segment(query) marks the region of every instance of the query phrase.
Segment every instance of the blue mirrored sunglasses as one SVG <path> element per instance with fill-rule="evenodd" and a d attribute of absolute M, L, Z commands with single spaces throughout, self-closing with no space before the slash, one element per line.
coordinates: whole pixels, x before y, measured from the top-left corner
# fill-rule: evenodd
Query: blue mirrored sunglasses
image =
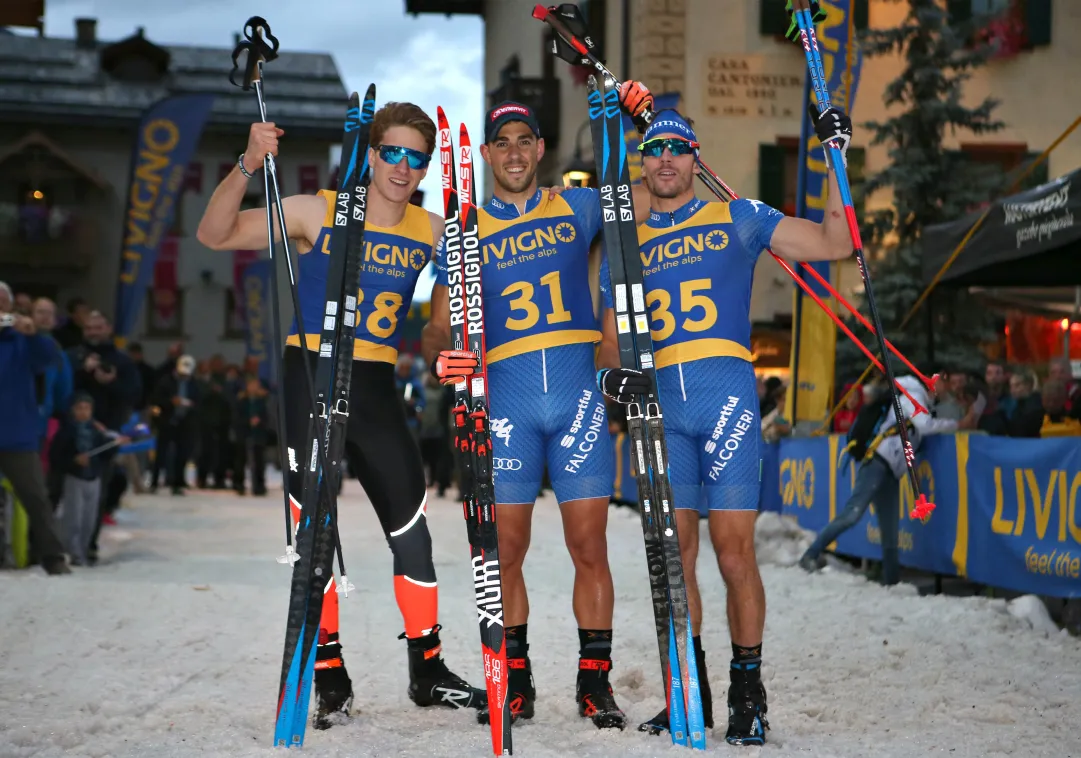
<path fill-rule="evenodd" d="M 393 146 L 381 145 L 376 147 L 382 160 L 391 165 L 398 165 L 403 159 L 407 160 L 410 168 L 416 170 L 424 169 L 428 166 L 431 160 L 431 156 L 422 152 L 409 148 L 398 146 Z"/>
<path fill-rule="evenodd" d="M 665 148 L 669 149 L 673 156 L 680 156 L 689 154 L 700 147 L 699 143 L 676 137 L 655 138 L 642 143 L 637 148 L 643 155 L 651 157 L 661 157 Z"/>

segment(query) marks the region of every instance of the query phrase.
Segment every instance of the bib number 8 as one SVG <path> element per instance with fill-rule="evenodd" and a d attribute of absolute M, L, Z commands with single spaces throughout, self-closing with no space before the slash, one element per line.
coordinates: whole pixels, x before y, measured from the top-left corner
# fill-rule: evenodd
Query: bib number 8
<path fill-rule="evenodd" d="M 384 292 L 376 295 L 372 300 L 373 310 L 368 316 L 365 323 L 366 330 L 373 336 L 385 339 L 391 337 L 394 333 L 398 324 L 398 311 L 404 299 L 400 293 L 390 292 Z M 364 298 L 364 293 L 362 289 L 358 293 L 358 313 Z"/>

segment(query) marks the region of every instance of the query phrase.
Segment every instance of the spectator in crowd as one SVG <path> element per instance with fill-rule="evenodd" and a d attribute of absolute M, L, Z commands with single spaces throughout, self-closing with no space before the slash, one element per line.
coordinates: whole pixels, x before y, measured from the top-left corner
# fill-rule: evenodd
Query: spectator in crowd
<path fill-rule="evenodd" d="M 112 337 L 112 324 L 100 311 L 91 311 L 83 320 L 84 333 L 82 344 L 69 349 L 67 354 L 72 366 L 75 390 L 88 393 L 94 400 L 94 419 L 107 429 L 121 429 L 129 419 L 141 392 L 140 378 L 130 358 L 114 344 Z M 105 523 L 114 523 L 113 514 L 119 505 L 119 497 L 111 485 L 116 468 L 115 461 L 118 450 L 114 448 L 101 454 L 102 498 L 100 516 Z M 87 559 L 91 563 L 96 562 L 98 532 L 94 533 Z"/>
<path fill-rule="evenodd" d="M 1039 437 L 1044 415 L 1044 411 L 1040 394 L 1035 391 L 1035 378 L 1031 371 L 1019 370 L 1010 377 L 1010 392 L 1014 401 L 1012 413 L 1000 413 L 1001 423 L 994 427 L 992 433 L 1002 433 L 1012 437 L 1031 438 Z"/>
<path fill-rule="evenodd" d="M 52 334 L 56 324 L 56 315 L 55 304 L 50 299 L 42 297 L 36 300 L 32 307 L 32 317 L 38 334 L 53 340 L 57 347 L 58 359 L 41 374 L 41 385 L 39 395 L 40 432 L 43 444 L 49 435 L 49 422 L 53 417 L 62 418 L 66 416 L 73 389 L 73 372 L 67 356 L 61 351 L 59 343 Z"/>
<path fill-rule="evenodd" d="M 159 461 L 152 475 L 151 492 L 155 491 L 158 484 L 157 477 L 160 469 L 165 468 L 168 483 L 174 496 L 184 494 L 186 466 L 191 457 L 196 438 L 196 416 L 195 409 L 199 400 L 199 387 L 193 375 L 195 370 L 195 359 L 187 354 L 177 359 L 174 372 L 160 379 L 153 395 L 153 403 L 160 410 L 156 448 Z"/>
<path fill-rule="evenodd" d="M 46 336 L 38 335 L 32 318 L 12 313 L 14 302 L 10 287 L 0 282 L 0 396 L 3 400 L 4 421 L 0 425 L 0 474 L 8 479 L 28 516 L 33 549 L 44 570 L 51 575 L 70 573 L 59 528 L 48 498 L 40 456 L 39 414 L 34 375 L 44 372 L 59 359 L 55 341 Z"/>
<path fill-rule="evenodd" d="M 863 389 L 853 383 L 849 383 L 844 386 L 841 396 L 847 396 L 844 407 L 835 414 L 833 424 L 833 432 L 846 435 L 863 405 Z"/>
<path fill-rule="evenodd" d="M 235 440 L 234 445 L 233 482 L 234 490 L 242 496 L 245 492 L 245 473 L 250 459 L 252 495 L 263 496 L 267 493 L 265 482 L 267 435 L 267 401 L 268 393 L 257 376 L 249 375 L 242 391 L 237 395 L 233 425 Z"/>
<path fill-rule="evenodd" d="M 792 425 L 786 414 L 786 406 L 787 396 L 783 387 L 775 393 L 774 407 L 761 421 L 762 439 L 768 443 L 778 442 L 780 438 L 790 436 L 792 432 Z"/>
<path fill-rule="evenodd" d="M 81 566 L 87 564 L 90 541 L 98 525 L 102 469 L 100 454 L 91 456 L 90 452 L 107 443 L 111 439 L 95 425 L 93 418 L 93 399 L 88 393 L 80 392 L 73 397 L 68 417 L 57 433 L 50 452 L 52 468 L 63 476 L 62 493 L 60 503 L 60 518 L 66 533 L 72 565 Z"/>
<path fill-rule="evenodd" d="M 987 362 L 987 367 L 984 371 L 984 380 L 987 384 L 987 407 L 984 414 L 994 413 L 999 410 L 1000 405 L 1004 403 L 1008 407 L 1013 404 L 1013 399 L 1010 394 L 1010 374 L 1006 372 L 1006 364 L 997 360 Z"/>
<path fill-rule="evenodd" d="M 960 421 L 965 415 L 965 409 L 961 398 L 961 394 L 967 382 L 967 377 L 963 372 L 947 368 L 939 372 L 939 379 L 936 385 L 937 404 L 936 411 L 937 418 L 947 420 Z"/>
<path fill-rule="evenodd" d="M 1071 362 L 1066 358 L 1056 358 L 1049 363 L 1049 380 L 1059 381 L 1064 385 L 1067 395 L 1066 408 L 1072 418 L 1081 419 L 1081 384 L 1073 379 Z"/>
<path fill-rule="evenodd" d="M 401 354 L 397 360 L 395 379 L 398 392 L 405 408 L 407 422 L 415 437 L 419 434 L 420 421 L 426 402 L 425 392 L 422 385 L 415 375 L 412 356 L 408 354 Z"/>
<path fill-rule="evenodd" d="M 20 315 L 32 317 L 33 303 L 33 299 L 31 295 L 25 292 L 17 292 L 14 297 L 14 312 Z"/>
<path fill-rule="evenodd" d="M 175 371 L 178 359 L 185 354 L 183 342 L 173 342 L 167 350 L 165 359 L 157 368 L 157 374 L 154 385 L 155 388 L 162 378 L 172 376 Z"/>
<path fill-rule="evenodd" d="M 868 402 L 850 429 L 848 452 L 853 465 L 858 466 L 854 487 L 843 509 L 819 534 L 798 562 L 800 567 L 811 573 L 821 567 L 821 553 L 842 534 L 857 525 L 872 501 L 876 504 L 881 536 L 883 570 L 882 584 L 897 584 L 900 578 L 899 551 L 899 479 L 906 474 L 905 454 L 897 428 L 892 396 L 887 391 Z M 913 403 L 902 394 L 901 404 L 912 447 L 917 450 L 927 435 L 952 432 L 959 428 L 958 421 L 935 418 L 929 413 L 916 414 Z M 934 403 L 918 379 L 912 376 L 902 376 L 897 381 L 929 412 L 934 411 Z M 942 382 L 936 389 L 944 394 L 950 392 Z"/>
<path fill-rule="evenodd" d="M 760 418 L 764 419 L 777 406 L 777 398 L 778 392 L 784 393 L 783 381 L 779 378 L 774 376 L 765 380 L 765 394 L 760 403 Z"/>
<path fill-rule="evenodd" d="M 1043 386 L 1041 394 L 1043 417 L 1038 435 L 1043 438 L 1081 435 L 1081 421 L 1074 417 L 1067 409 L 1068 396 L 1066 384 L 1057 379 L 1049 379 Z"/>
<path fill-rule="evenodd" d="M 452 464 L 452 459 L 449 435 L 454 401 L 454 391 L 452 386 L 443 386 L 436 377 L 428 374 L 424 383 L 425 404 L 421 413 L 419 433 L 422 459 L 427 470 L 427 487 L 437 486 L 440 498 L 444 495 L 450 483 Z"/>
<path fill-rule="evenodd" d="M 134 405 L 134 411 L 143 412 L 149 404 L 149 399 L 157 383 L 158 374 L 157 370 L 146 362 L 142 345 L 137 342 L 132 342 L 127 349 L 127 353 L 133 364 L 140 378 L 141 391 L 137 400 Z"/>
<path fill-rule="evenodd" d="M 984 377 L 987 387 L 986 397 L 987 403 L 985 415 L 995 414 L 1001 406 L 1009 412 L 1015 404 L 1009 390 L 1009 377 L 1004 363 L 1000 361 L 991 361 L 986 365 Z"/>
<path fill-rule="evenodd" d="M 83 298 L 71 298 L 67 304 L 67 318 L 64 324 L 54 331 L 54 336 L 65 351 L 82 344 L 84 337 L 84 323 L 91 310 Z"/>
<path fill-rule="evenodd" d="M 227 474 L 234 458 L 230 449 L 231 410 L 232 400 L 228 393 L 224 357 L 217 353 L 207 363 L 207 372 L 200 389 L 200 399 L 197 411 L 199 435 L 199 453 L 197 465 L 197 486 L 202 489 L 212 482 L 212 489 L 225 489 Z"/>

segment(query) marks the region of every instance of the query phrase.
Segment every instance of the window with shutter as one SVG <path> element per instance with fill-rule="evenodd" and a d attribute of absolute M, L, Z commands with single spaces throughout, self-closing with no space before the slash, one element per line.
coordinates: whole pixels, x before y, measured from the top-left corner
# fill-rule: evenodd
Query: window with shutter
<path fill-rule="evenodd" d="M 1050 45 L 1052 40 L 1052 0 L 1025 0 L 1024 17 L 1027 33 L 1028 46 L 1033 47 Z"/>
<path fill-rule="evenodd" d="M 850 147 L 847 152 L 847 172 L 857 220 L 862 221 L 865 216 L 865 205 L 866 161 L 865 149 L 861 147 Z"/>
<path fill-rule="evenodd" d="M 852 5 L 853 20 L 855 29 L 858 31 L 868 28 L 869 20 L 869 0 L 853 0 Z"/>
<path fill-rule="evenodd" d="M 786 149 L 782 146 L 771 144 L 759 144 L 759 186 L 757 199 L 766 204 L 778 209 L 783 207 L 785 199 L 785 157 Z"/>
<path fill-rule="evenodd" d="M 760 32 L 763 36 L 784 37 L 789 25 L 789 18 L 786 11 L 786 0 L 760 0 Z"/>
<path fill-rule="evenodd" d="M 972 0 L 947 0 L 947 10 L 950 24 L 955 25 L 968 21 L 972 16 Z"/>

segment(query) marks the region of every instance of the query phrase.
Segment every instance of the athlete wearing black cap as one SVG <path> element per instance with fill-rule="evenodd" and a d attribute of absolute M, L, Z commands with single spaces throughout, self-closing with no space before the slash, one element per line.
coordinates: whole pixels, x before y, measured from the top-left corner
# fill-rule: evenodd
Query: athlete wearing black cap
<path fill-rule="evenodd" d="M 495 178 L 494 197 L 478 212 L 484 296 L 485 339 L 505 620 L 509 696 L 513 718 L 532 718 L 536 696 L 526 638 L 529 607 L 522 565 L 530 543 L 532 513 L 546 467 L 563 517 L 565 541 L 575 568 L 573 607 L 579 630 L 580 656 L 576 686 L 577 711 L 600 728 L 624 728 L 626 720 L 609 686 L 614 595 L 607 554 L 606 523 L 613 482 L 613 458 L 603 395 L 597 388 L 594 349 L 601 336 L 588 275 L 590 244 L 603 227 L 598 189 L 568 188 L 558 195 L 539 190 L 536 174 L 546 148 L 534 110 L 519 102 L 502 102 L 486 113 L 482 153 Z M 441 246 L 436 251 L 437 282 L 432 295 L 432 317 L 424 331 L 423 350 L 436 375 L 446 383 L 471 374 L 477 363 L 472 353 L 451 350 L 446 265 Z M 639 200 L 644 213 L 648 199 L 643 187 Z M 601 279 L 609 276 L 602 262 Z M 651 105 L 643 100 L 636 111 Z"/>

